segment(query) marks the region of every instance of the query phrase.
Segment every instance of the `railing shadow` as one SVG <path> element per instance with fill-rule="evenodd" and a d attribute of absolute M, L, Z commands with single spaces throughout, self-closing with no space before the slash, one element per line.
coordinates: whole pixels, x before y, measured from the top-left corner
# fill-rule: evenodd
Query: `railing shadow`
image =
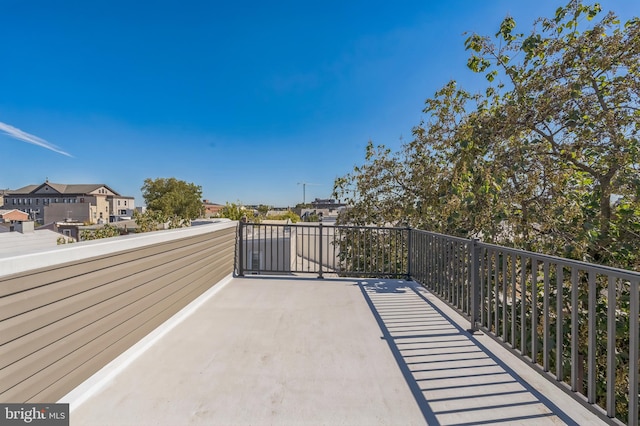
<path fill-rule="evenodd" d="M 398 280 L 386 280 L 366 279 L 358 282 L 361 291 L 382 332 L 382 337 L 388 345 L 428 425 L 458 425 L 531 422 L 536 423 L 556 423 L 560 421 L 570 425 L 578 425 L 568 414 L 521 378 L 518 374 L 484 346 L 481 342 L 425 297 L 426 290 L 416 283 Z"/>

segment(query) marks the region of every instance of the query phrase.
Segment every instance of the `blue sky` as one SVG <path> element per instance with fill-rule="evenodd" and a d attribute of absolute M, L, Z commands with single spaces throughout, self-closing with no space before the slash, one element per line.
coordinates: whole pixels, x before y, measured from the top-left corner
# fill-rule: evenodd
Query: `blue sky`
<path fill-rule="evenodd" d="M 222 204 L 229 202 L 291 206 L 302 201 L 303 189 L 299 182 L 306 182 L 306 201 L 330 196 L 335 177 L 343 176 L 364 160 L 364 148 L 369 140 L 395 148 L 411 138 L 411 129 L 420 122 L 424 101 L 452 78 L 471 91 L 480 88 L 484 80 L 466 69 L 465 32 L 493 35 L 506 14 L 514 17 L 520 30 L 529 32 L 536 17 L 551 16 L 562 2 L 513 0 L 369 1 L 140 1 L 102 0 L 90 1 L 0 0 L 0 189 L 12 189 L 49 180 L 58 183 L 103 183 L 143 204 L 140 189 L 145 178 L 174 177 L 203 186 L 203 197 Z M 600 3 L 625 18 L 640 16 L 640 0 L 605 0 Z"/>

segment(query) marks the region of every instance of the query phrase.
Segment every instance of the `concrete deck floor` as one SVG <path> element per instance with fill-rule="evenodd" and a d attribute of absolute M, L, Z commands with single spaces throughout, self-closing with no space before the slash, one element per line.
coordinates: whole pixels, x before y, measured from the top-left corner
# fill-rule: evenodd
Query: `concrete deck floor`
<path fill-rule="evenodd" d="M 293 277 L 250 277 L 233 279 L 215 287 L 192 307 L 137 345 L 60 401 L 71 403 L 71 425 L 414 425 L 521 424 L 602 424 L 597 417 L 485 335 L 467 334 L 468 322 L 416 283 L 393 280 L 357 279 L 324 279 Z"/>

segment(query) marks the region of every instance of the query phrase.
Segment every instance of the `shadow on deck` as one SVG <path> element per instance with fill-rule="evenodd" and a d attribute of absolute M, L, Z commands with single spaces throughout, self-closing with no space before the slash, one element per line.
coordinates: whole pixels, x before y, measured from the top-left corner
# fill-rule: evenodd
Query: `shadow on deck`
<path fill-rule="evenodd" d="M 489 349 L 486 344 L 496 344 L 483 335 L 472 335 L 461 325 L 462 319 L 430 294 L 427 290 L 412 282 L 368 280 L 360 282 L 360 288 L 407 383 L 428 424 L 464 425 L 471 424 L 523 424 L 562 423 L 572 425 L 582 424 L 572 418 L 576 413 L 565 411 L 544 393 L 552 391 L 554 396 L 560 396 L 557 389 L 546 389 L 542 392 L 531 385 L 511 367 Z"/>

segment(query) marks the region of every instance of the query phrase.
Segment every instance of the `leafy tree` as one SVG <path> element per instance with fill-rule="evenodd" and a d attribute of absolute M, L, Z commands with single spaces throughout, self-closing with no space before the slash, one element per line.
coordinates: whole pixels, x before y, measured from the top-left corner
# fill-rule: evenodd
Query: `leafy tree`
<path fill-rule="evenodd" d="M 466 46 L 472 53 L 468 66 L 474 71 L 484 73 L 490 82 L 499 79 L 486 122 L 493 131 L 492 151 L 500 161 L 505 177 L 505 196 L 517 196 L 521 228 L 535 250 L 631 269 L 639 269 L 640 165 L 640 19 L 634 18 L 622 25 L 612 12 L 597 20 L 602 11 L 599 5 L 588 6 L 574 0 L 556 10 L 555 17 L 539 19 L 535 30 L 529 35 L 516 33 L 516 22 L 508 16 L 502 23 L 494 41 L 474 34 L 466 40 Z M 622 377 L 629 353 L 627 321 L 623 321 L 629 310 L 620 304 L 621 333 L 616 350 L 618 377 Z M 603 404 L 606 362 L 604 345 L 598 345 L 596 369 L 598 403 Z M 627 417 L 626 385 L 617 383 L 617 414 Z M 518 160 L 510 164 L 505 160 L 514 158 L 518 154 L 533 159 L 523 173 L 517 170 Z M 598 318 L 606 319 L 606 298 L 598 291 L 596 310 Z M 580 305 L 587 306 L 588 285 L 581 280 Z M 606 329 L 603 319 L 596 327 L 599 342 L 603 343 Z M 525 197 L 515 192 L 517 185 L 524 183 L 528 190 Z M 586 349 L 586 328 L 582 328 L 579 337 Z M 621 303 L 629 296 L 625 289 L 618 297 Z"/>
<path fill-rule="evenodd" d="M 298 215 L 292 211 L 286 211 L 278 214 L 274 214 L 267 216 L 267 219 L 278 220 L 288 220 L 292 223 L 296 223 L 300 221 L 301 220 L 299 215 Z"/>
<path fill-rule="evenodd" d="M 499 83 L 493 93 L 493 107 L 488 110 L 496 152 L 501 151 L 504 159 L 525 155 L 536 160 L 535 168 L 521 177 L 534 179 L 531 187 L 557 217 L 536 218 L 547 241 L 557 235 L 556 247 L 565 245 L 565 255 L 622 266 L 639 266 L 637 258 L 629 252 L 630 239 L 636 240 L 638 235 L 637 220 L 630 218 L 639 213 L 640 163 L 640 20 L 636 17 L 623 25 L 611 11 L 599 21 L 592 23 L 601 12 L 600 5 L 587 6 L 576 0 L 572 0 L 564 7 L 558 8 L 554 17 L 541 19 L 530 35 L 515 32 L 516 22 L 507 16 L 496 35 L 497 43 L 488 38 L 473 34 L 467 39 L 466 46 L 472 53 L 467 66 L 474 71 L 485 73 L 490 83 L 499 77 L 505 83 Z M 508 172 L 512 187 L 519 183 L 515 161 Z"/>
<path fill-rule="evenodd" d="M 220 210 L 220 216 L 224 218 L 228 218 L 232 220 L 241 220 L 245 218 L 249 221 L 254 222 L 260 219 L 256 216 L 252 210 L 248 210 L 243 206 L 239 203 L 232 203 L 226 202 L 224 207 Z"/>
<path fill-rule="evenodd" d="M 201 200 L 202 194 L 202 190 L 200 186 L 173 178 L 161 178 L 153 179 L 147 178 L 144 182 L 142 189 L 142 194 L 149 211 L 154 212 L 148 214 L 161 214 L 165 222 L 169 222 L 171 227 L 189 226 L 191 220 L 201 217 L 204 213 L 204 207 Z"/>
<path fill-rule="evenodd" d="M 374 146 L 373 142 L 369 141 L 366 150 L 365 158 L 367 163 L 362 166 L 356 166 L 353 172 L 341 178 L 336 179 L 334 186 L 334 197 L 342 200 L 351 207 L 340 218 L 340 223 L 348 222 L 358 225 L 375 224 L 381 226 L 387 224 L 398 224 L 407 217 L 410 210 L 410 201 L 415 195 L 414 191 L 405 185 L 410 182 L 409 170 L 405 165 L 407 159 L 391 152 L 391 150 L 382 145 Z"/>
<path fill-rule="evenodd" d="M 71 244 L 75 242 L 72 238 L 58 237 L 56 241 L 57 241 L 57 245 Z"/>
<path fill-rule="evenodd" d="M 104 226 L 91 230 L 82 230 L 80 236 L 80 240 L 91 240 L 114 237 L 121 235 L 120 231 L 116 226 L 105 224 Z"/>
<path fill-rule="evenodd" d="M 265 218 L 271 208 L 270 206 L 266 205 L 260 204 L 257 209 L 258 213 L 259 213 L 260 217 Z"/>
<path fill-rule="evenodd" d="M 485 76 L 488 84 L 482 93 L 470 94 L 450 81 L 425 102 L 424 119 L 413 129 L 413 139 L 398 152 L 368 143 L 364 164 L 334 183 L 334 197 L 345 199 L 352 206 L 339 220 L 359 224 L 408 224 L 433 231 L 465 237 L 478 236 L 484 241 L 640 271 L 640 19 L 634 18 L 621 25 L 614 13 L 603 14 L 599 5 L 585 6 L 581 1 L 571 0 L 550 18 L 539 19 L 530 34 L 516 32 L 516 23 L 510 16 L 504 20 L 494 38 L 471 34 L 464 44 L 471 53 L 467 67 Z M 618 289 L 616 318 L 619 336 L 616 342 L 617 374 L 617 412 L 624 418 L 628 413 L 627 397 L 628 383 L 623 382 L 629 361 L 629 287 Z M 597 401 L 603 404 L 606 363 L 604 343 L 606 308 L 603 283 L 598 283 L 597 300 Z M 584 276 L 579 280 L 579 306 L 565 305 L 566 310 L 578 309 L 583 323 L 588 291 Z M 587 348 L 585 327 L 579 328 L 580 350 Z M 565 315 L 565 330 L 569 320 Z"/>
<path fill-rule="evenodd" d="M 137 225 L 137 231 L 138 233 L 155 231 L 160 229 L 164 229 L 166 223 L 169 228 L 169 219 L 164 213 L 160 211 L 156 211 L 147 209 L 143 214 L 135 210 L 133 217 Z"/>
<path fill-rule="evenodd" d="M 320 222 L 320 217 L 318 214 L 314 213 L 307 214 L 309 215 L 304 216 L 304 221 L 307 222 Z"/>
<path fill-rule="evenodd" d="M 344 199 L 352 206 L 339 220 L 359 224 L 407 224 L 459 236 L 479 236 L 486 241 L 627 268 L 640 269 L 640 142 L 640 22 L 636 17 L 622 26 L 611 12 L 598 21 L 600 6 L 587 6 L 572 0 L 551 18 L 539 20 L 530 35 L 515 32 L 515 21 L 507 16 L 494 39 L 474 34 L 464 44 L 471 54 L 467 67 L 485 75 L 488 85 L 482 93 L 470 94 L 450 81 L 425 102 L 425 118 L 413 129 L 413 139 L 398 152 L 368 143 L 364 164 L 334 183 L 334 196 Z"/>

